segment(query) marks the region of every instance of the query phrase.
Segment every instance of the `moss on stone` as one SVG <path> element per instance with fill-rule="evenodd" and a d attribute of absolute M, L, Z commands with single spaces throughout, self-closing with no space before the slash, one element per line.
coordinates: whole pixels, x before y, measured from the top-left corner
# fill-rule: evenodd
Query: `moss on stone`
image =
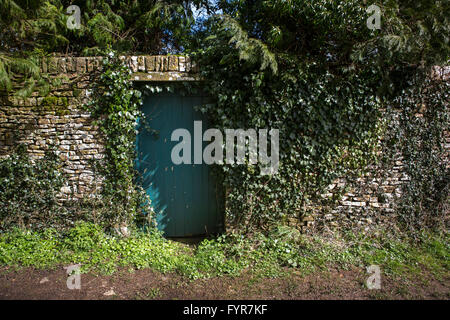
<path fill-rule="evenodd" d="M 82 90 L 77 88 L 73 88 L 73 96 L 75 97 L 79 97 L 81 94 Z"/>
<path fill-rule="evenodd" d="M 50 111 L 54 111 L 55 115 L 59 115 L 60 116 L 69 114 L 70 112 L 67 107 L 68 107 L 68 99 L 65 97 L 46 96 L 48 97 L 44 97 L 39 107 L 40 111 L 48 112 Z"/>

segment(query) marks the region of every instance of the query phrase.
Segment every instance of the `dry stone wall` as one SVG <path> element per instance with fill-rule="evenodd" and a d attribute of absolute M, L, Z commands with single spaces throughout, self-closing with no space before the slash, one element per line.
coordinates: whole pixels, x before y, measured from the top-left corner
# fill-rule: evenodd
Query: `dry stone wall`
<path fill-rule="evenodd" d="M 50 57 L 42 61 L 41 69 L 51 77 L 59 77 L 62 83 L 45 96 L 40 96 L 38 92 L 34 92 L 30 98 L 22 99 L 0 92 L 0 156 L 7 156 L 17 144 L 26 144 L 31 157 L 41 157 L 50 145 L 54 145 L 58 154 L 64 165 L 62 169 L 67 176 L 68 184 L 61 189 L 61 199 L 75 199 L 87 196 L 97 189 L 101 184 L 101 177 L 96 176 L 92 164 L 92 159 L 102 159 L 104 150 L 103 139 L 88 112 L 81 107 L 89 100 L 89 84 L 93 79 L 93 72 L 101 67 L 101 57 Z M 132 80 L 137 81 L 191 81 L 196 79 L 196 66 L 191 62 L 189 57 L 167 56 L 134 56 L 122 57 L 133 71 Z"/>
<path fill-rule="evenodd" d="M 0 157 L 7 156 L 15 146 L 21 143 L 26 144 L 31 157 L 41 157 L 50 145 L 54 145 L 60 158 L 63 162 L 63 169 L 68 181 L 61 191 L 61 199 L 79 199 L 93 194 L 101 186 L 101 178 L 94 173 L 92 159 L 101 159 L 104 155 L 103 138 L 94 124 L 89 112 L 81 108 L 89 99 L 89 84 L 93 79 L 93 72 L 101 67 L 101 57 L 50 57 L 42 61 L 42 72 L 47 73 L 52 77 L 60 77 L 63 83 L 45 96 L 41 96 L 36 92 L 29 98 L 21 99 L 0 92 Z M 358 186 L 346 193 L 332 209 L 315 207 L 314 214 L 290 221 L 304 230 L 311 229 L 318 224 L 332 226 L 345 225 L 349 227 L 361 226 L 366 227 L 388 221 L 395 215 L 394 200 L 401 195 L 401 184 L 409 179 L 402 172 L 402 164 L 400 158 L 385 177 L 364 176 L 353 182 Z M 132 56 L 123 58 L 133 72 L 132 81 L 198 81 L 197 67 L 188 57 L 174 56 Z M 341 179 L 329 187 L 328 196 L 333 194 L 334 190 L 345 185 L 347 181 Z M 446 148 L 450 151 L 450 136 L 447 136 Z"/>

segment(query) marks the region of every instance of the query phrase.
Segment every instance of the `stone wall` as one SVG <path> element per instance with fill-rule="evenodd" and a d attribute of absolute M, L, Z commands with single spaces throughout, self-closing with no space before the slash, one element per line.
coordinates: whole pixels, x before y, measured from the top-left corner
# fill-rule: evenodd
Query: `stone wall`
<path fill-rule="evenodd" d="M 403 164 L 401 155 L 398 155 L 390 168 L 382 170 L 375 168 L 362 177 L 356 178 L 352 181 L 348 179 L 339 179 L 329 186 L 329 192 L 322 196 L 329 197 L 333 195 L 334 190 L 346 186 L 351 188 L 336 202 L 329 207 L 311 206 L 312 214 L 291 220 L 289 224 L 298 226 L 304 231 L 311 231 L 319 229 L 323 232 L 327 230 L 331 231 L 337 228 L 343 228 L 349 230 L 367 230 L 378 225 L 388 226 L 389 225 L 394 226 L 397 217 L 396 204 L 402 195 L 402 184 L 407 183 L 410 179 L 404 171 Z M 439 67 L 437 66 L 432 69 L 431 78 L 444 81 L 450 81 L 450 67 Z M 444 131 L 445 141 L 445 159 L 443 159 L 446 167 L 450 169 L 450 130 Z M 419 117 L 424 116 L 420 114 L 415 115 Z"/>
<path fill-rule="evenodd" d="M 0 156 L 5 156 L 10 153 L 14 146 L 21 143 L 26 144 L 31 157 L 41 157 L 50 144 L 55 145 L 58 155 L 64 164 L 63 169 L 68 179 L 68 184 L 61 190 L 63 199 L 81 198 L 93 192 L 101 183 L 101 178 L 96 176 L 91 165 L 91 159 L 102 159 L 104 150 L 101 137 L 88 112 L 82 109 L 82 105 L 87 102 L 90 93 L 88 88 L 93 76 L 93 72 L 101 66 L 101 57 L 51 57 L 42 61 L 41 72 L 48 73 L 50 77 L 60 77 L 62 84 L 54 89 L 46 96 L 40 96 L 38 92 L 34 92 L 30 98 L 22 99 L 0 93 Z M 190 61 L 189 57 L 167 56 L 133 56 L 123 58 L 133 72 L 132 81 L 191 81 L 196 79 L 196 66 Z"/>
<path fill-rule="evenodd" d="M 91 159 L 102 159 L 104 150 L 102 138 L 89 113 L 81 107 L 89 98 L 89 84 L 95 71 L 101 66 L 101 57 L 52 57 L 42 61 L 42 71 L 53 77 L 62 76 L 62 84 L 53 90 L 46 96 L 41 96 L 35 91 L 30 98 L 22 99 L 0 93 L 0 156 L 7 156 L 14 146 L 20 143 L 26 144 L 29 152 L 33 157 L 41 157 L 50 144 L 55 145 L 59 156 L 63 163 L 63 169 L 69 181 L 61 190 L 61 197 L 66 200 L 87 197 L 101 185 L 101 177 L 96 176 L 91 165 Z M 291 222 L 305 230 L 318 225 L 332 227 L 344 224 L 348 227 L 361 226 L 365 228 L 388 221 L 395 215 L 394 205 L 396 197 L 401 196 L 401 184 L 409 179 L 402 172 L 402 164 L 400 158 L 386 176 L 379 177 L 367 176 L 359 178 L 355 183 L 356 187 L 345 194 L 343 198 L 330 210 L 323 208 L 315 208 L 314 214 Z M 133 56 L 131 57 L 122 57 L 131 68 L 133 81 L 197 81 L 197 67 L 187 57 L 175 56 Z M 342 179 L 330 186 L 328 195 L 332 195 L 335 190 L 348 182 Z M 450 137 L 448 135 L 446 147 L 450 151 Z M 444 78 L 448 80 L 449 71 Z"/>
<path fill-rule="evenodd" d="M 332 197 L 335 190 L 344 187 L 349 187 L 347 192 L 336 201 L 322 207 L 312 206 L 312 214 L 300 218 L 300 225 L 303 231 L 313 230 L 330 231 L 339 228 L 350 230 L 367 230 L 377 225 L 388 225 L 396 221 L 396 212 L 395 208 L 396 200 L 402 196 L 402 184 L 409 180 L 406 174 L 402 171 L 403 165 L 400 157 L 387 172 L 381 172 L 376 169 L 361 177 L 350 179 L 339 179 L 329 186 L 329 192 L 323 195 L 324 197 Z M 373 173 L 377 173 L 375 177 Z"/>

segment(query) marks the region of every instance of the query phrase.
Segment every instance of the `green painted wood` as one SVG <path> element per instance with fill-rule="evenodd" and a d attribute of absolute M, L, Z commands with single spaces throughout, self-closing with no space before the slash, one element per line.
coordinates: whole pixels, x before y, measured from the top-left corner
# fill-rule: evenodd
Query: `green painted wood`
<path fill-rule="evenodd" d="M 148 125 L 152 130 L 146 130 L 141 123 L 138 127 L 138 133 L 136 145 L 138 156 L 136 164 L 144 188 L 151 199 L 157 215 L 158 228 L 168 237 L 181 237 L 221 232 L 223 227 L 223 194 L 208 165 L 188 164 L 174 165 L 171 160 L 171 150 L 178 142 L 171 142 L 171 135 L 174 130 L 180 128 L 186 128 L 191 134 L 191 144 L 192 164 L 194 160 L 194 121 L 202 120 L 203 132 L 209 127 L 207 118 L 193 107 L 200 104 L 207 98 L 199 96 L 182 96 L 176 93 L 159 94 L 147 98 L 144 103 L 143 110 Z M 204 149 L 208 142 L 203 142 Z"/>

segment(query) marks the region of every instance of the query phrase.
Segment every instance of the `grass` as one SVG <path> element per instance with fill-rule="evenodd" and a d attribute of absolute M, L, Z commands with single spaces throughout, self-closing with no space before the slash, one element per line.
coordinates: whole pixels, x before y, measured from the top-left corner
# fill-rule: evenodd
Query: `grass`
<path fill-rule="evenodd" d="M 161 297 L 161 293 L 159 288 L 151 288 L 145 293 L 139 293 L 136 297 L 137 300 L 146 299 L 156 299 Z"/>
<path fill-rule="evenodd" d="M 191 279 L 206 278 L 225 275 L 238 276 L 244 271 L 249 271 L 254 275 L 255 279 L 284 276 L 291 271 L 310 273 L 317 270 L 338 269 L 348 269 L 355 266 L 364 268 L 370 265 L 379 265 L 383 273 L 392 277 L 414 278 L 421 277 L 424 271 L 431 273 L 438 279 L 449 278 L 449 262 L 450 244 L 448 234 L 440 235 L 424 233 L 417 242 L 402 235 L 393 236 L 386 233 L 375 236 L 348 233 L 330 239 L 301 235 L 296 230 L 285 227 L 277 227 L 267 235 L 255 234 L 250 239 L 238 234 L 232 234 L 221 236 L 215 239 L 206 239 L 196 246 L 189 246 L 165 239 L 156 230 L 149 233 L 138 232 L 127 238 L 120 238 L 105 234 L 99 226 L 88 223 L 80 223 L 63 235 L 51 229 L 39 233 L 17 229 L 0 235 L 0 264 L 19 268 L 29 266 L 42 269 L 51 268 L 61 265 L 81 264 L 81 272 L 98 272 L 104 274 L 111 274 L 124 267 L 131 271 L 136 269 L 147 268 L 164 273 L 175 272 Z M 150 296 L 158 296 L 154 291 Z"/>

